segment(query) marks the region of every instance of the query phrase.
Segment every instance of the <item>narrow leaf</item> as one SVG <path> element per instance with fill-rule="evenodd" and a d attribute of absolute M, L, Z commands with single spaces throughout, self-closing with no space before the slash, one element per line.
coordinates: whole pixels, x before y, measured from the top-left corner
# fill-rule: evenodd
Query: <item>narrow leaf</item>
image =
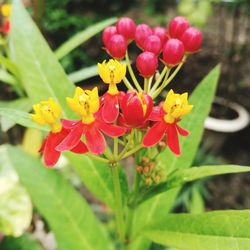
<path fill-rule="evenodd" d="M 183 250 L 209 250 L 213 249 L 220 250 L 248 250 L 250 243 L 250 210 L 236 211 L 232 211 L 218 211 L 201 214 L 170 214 L 165 216 L 144 230 L 143 234 L 151 240 L 155 242 L 166 246 L 173 247 Z"/>
<path fill-rule="evenodd" d="M 59 63 L 30 16 L 25 9 L 20 0 L 14 0 L 13 5 L 11 21 L 12 26 L 11 28 L 10 37 L 11 55 L 19 70 L 21 75 L 23 85 L 30 99 L 35 103 L 47 99 L 51 97 L 60 104 L 64 111 L 64 115 L 70 116 L 72 112 L 71 113 L 65 102 L 65 96 L 73 96 L 74 88 L 73 84 L 69 81 L 67 76 Z"/>
<path fill-rule="evenodd" d="M 94 250 L 113 249 L 113 248 L 108 238 L 107 232 L 101 224 L 95 217 L 87 203 L 81 195 L 71 187 L 67 181 L 58 173 L 54 169 L 49 170 L 45 168 L 41 162 L 17 148 L 9 146 L 1 146 L 5 148 L 5 153 L 8 154 L 10 163 L 16 170 L 22 183 L 26 188 L 30 195 L 33 201 L 35 206 L 49 224 L 56 237 L 59 249 L 90 250 Z"/>
<path fill-rule="evenodd" d="M 117 20 L 117 18 L 109 18 L 109 19 L 102 21 L 94 25 L 93 25 L 86 29 L 78 33 L 71 38 L 67 41 L 62 44 L 55 52 L 58 59 L 61 59 L 77 47 L 79 46 L 92 37 L 101 31 L 106 27 L 116 22 Z"/>
<path fill-rule="evenodd" d="M 93 66 L 88 67 L 75 72 L 69 74 L 68 76 L 71 81 L 75 83 L 82 81 L 95 76 L 98 75 L 97 65 L 93 65 Z"/>

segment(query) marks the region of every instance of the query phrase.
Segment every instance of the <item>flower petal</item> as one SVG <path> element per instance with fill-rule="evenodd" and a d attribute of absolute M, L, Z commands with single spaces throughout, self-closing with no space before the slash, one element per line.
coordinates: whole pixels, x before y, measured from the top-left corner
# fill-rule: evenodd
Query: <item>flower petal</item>
<path fill-rule="evenodd" d="M 78 154 L 82 154 L 88 152 L 88 148 L 87 148 L 86 144 L 81 141 L 75 146 L 75 147 L 70 150 L 70 151 Z"/>
<path fill-rule="evenodd" d="M 88 147 L 89 151 L 95 154 L 100 154 L 104 152 L 106 146 L 106 142 L 104 137 L 100 131 L 95 127 L 90 128 L 90 126 L 86 131 L 85 135 L 87 147 Z"/>
<path fill-rule="evenodd" d="M 150 114 L 148 118 L 148 120 L 155 121 L 161 121 L 163 116 L 164 116 L 164 111 L 163 113 L 162 107 L 158 106 L 157 106 L 153 108 L 151 113 Z"/>
<path fill-rule="evenodd" d="M 117 137 L 122 135 L 126 133 L 127 129 L 123 127 L 115 125 L 107 124 L 103 122 L 99 122 L 98 124 L 98 128 L 107 135 L 111 137 Z"/>
<path fill-rule="evenodd" d="M 163 137 L 165 133 L 166 129 L 166 123 L 164 122 L 156 122 L 147 132 L 144 136 L 142 142 L 142 144 L 146 147 L 150 147 L 158 143 Z"/>
<path fill-rule="evenodd" d="M 81 122 L 78 120 L 73 120 L 61 119 L 61 123 L 64 128 L 67 129 L 71 129 L 75 127 L 77 123 Z"/>
<path fill-rule="evenodd" d="M 189 131 L 186 130 L 182 128 L 178 125 L 176 124 L 177 131 L 178 131 L 181 136 L 188 136 L 189 135 Z"/>
<path fill-rule="evenodd" d="M 175 124 L 169 124 L 167 129 L 166 138 L 166 143 L 171 151 L 175 154 L 178 155 L 180 155 L 180 148 L 178 136 L 177 129 Z"/>
<path fill-rule="evenodd" d="M 82 123 L 78 123 L 69 133 L 65 138 L 56 148 L 56 150 L 61 151 L 70 150 L 74 148 L 79 142 L 84 131 L 84 127 Z"/>
<path fill-rule="evenodd" d="M 102 117 L 105 122 L 109 123 L 113 123 L 117 118 L 119 114 L 119 110 L 118 97 L 117 95 L 111 96 L 113 95 L 106 94 L 104 98 L 104 104 L 102 108 Z"/>

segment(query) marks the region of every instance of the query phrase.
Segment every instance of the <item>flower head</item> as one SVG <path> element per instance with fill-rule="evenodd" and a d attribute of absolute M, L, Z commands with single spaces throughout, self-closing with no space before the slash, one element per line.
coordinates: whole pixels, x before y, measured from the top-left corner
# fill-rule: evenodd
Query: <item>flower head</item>
<path fill-rule="evenodd" d="M 188 93 L 179 94 L 175 94 L 173 90 L 171 89 L 168 94 L 164 102 L 163 106 L 163 110 L 167 113 L 164 117 L 165 122 L 170 123 L 170 124 L 175 122 L 176 120 L 177 119 L 187 114 L 192 110 L 193 106 L 194 105 L 189 105 L 188 100 Z"/>
<path fill-rule="evenodd" d="M 94 115 L 99 109 L 100 105 L 97 86 L 92 90 L 84 90 L 79 87 L 77 87 L 75 91 L 74 97 L 72 98 L 67 97 L 66 99 L 69 107 L 70 107 L 72 111 L 76 113 L 82 117 L 82 122 L 86 124 L 88 124 L 92 123 L 95 119 Z"/>
<path fill-rule="evenodd" d="M 102 79 L 104 83 L 109 84 L 109 88 L 108 93 L 112 95 L 114 95 L 118 94 L 118 90 L 116 84 L 120 83 L 122 81 L 126 74 L 126 64 L 121 64 L 119 61 L 111 59 L 106 64 L 106 59 L 105 62 L 104 60 L 102 64 L 98 63 L 98 70 L 99 74 Z"/>
<path fill-rule="evenodd" d="M 11 4 L 3 4 L 1 7 L 1 13 L 4 17 L 9 18 L 11 14 Z"/>
<path fill-rule="evenodd" d="M 43 125 L 47 124 L 51 127 L 51 131 L 57 133 L 55 132 L 59 132 L 61 130 L 61 126 L 57 121 L 57 120 L 60 116 L 62 112 L 60 106 L 51 98 L 46 101 L 41 101 L 40 103 L 33 105 L 33 108 L 35 112 L 35 114 L 31 114 L 30 117 L 31 115 L 32 120 L 41 125 Z"/>
<path fill-rule="evenodd" d="M 182 128 L 177 124 L 180 120 L 181 117 L 189 113 L 193 106 L 188 104 L 188 99 L 187 101 L 188 93 L 180 94 L 175 94 L 171 89 L 168 94 L 164 103 L 159 106 L 154 108 L 148 119 L 155 122 L 153 126 L 149 129 L 143 138 L 142 144 L 146 147 L 150 147 L 156 144 L 161 141 L 165 134 L 166 137 L 166 143 L 171 151 L 177 155 L 180 155 L 180 147 L 179 143 L 178 134 L 183 136 L 187 136 L 189 132 Z"/>

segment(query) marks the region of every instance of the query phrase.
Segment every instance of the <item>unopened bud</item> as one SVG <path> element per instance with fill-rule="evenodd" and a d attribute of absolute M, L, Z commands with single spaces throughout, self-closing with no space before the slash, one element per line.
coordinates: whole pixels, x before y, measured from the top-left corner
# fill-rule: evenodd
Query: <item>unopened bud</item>
<path fill-rule="evenodd" d="M 135 33 L 136 27 L 135 23 L 131 18 L 127 17 L 122 17 L 117 23 L 116 25 L 117 31 L 120 34 L 124 36 L 127 41 L 133 40 L 135 36 Z"/>
<path fill-rule="evenodd" d="M 141 173 L 143 171 L 143 167 L 141 166 L 137 166 L 136 169 L 137 172 Z"/>
<path fill-rule="evenodd" d="M 151 185 L 152 181 L 150 177 L 147 177 L 145 180 L 145 184 L 147 185 Z"/>
<path fill-rule="evenodd" d="M 197 29 L 193 27 L 190 27 L 184 32 L 181 38 L 182 43 L 183 42 L 185 49 L 186 52 L 194 52 L 200 49 L 200 48 L 202 41 L 202 36 L 201 32 Z"/>
<path fill-rule="evenodd" d="M 149 162 L 150 160 L 145 156 L 142 157 L 142 162 L 145 164 Z"/>
<path fill-rule="evenodd" d="M 144 167 L 143 170 L 144 175 L 145 174 L 149 173 L 150 169 L 149 167 Z"/>
<path fill-rule="evenodd" d="M 117 59 L 122 59 L 125 55 L 127 48 L 127 44 L 125 39 L 122 35 L 116 34 L 112 36 L 108 41 L 106 48 L 109 54 L 113 57 Z"/>
<path fill-rule="evenodd" d="M 135 36 L 135 40 L 138 47 L 143 48 L 143 46 L 145 39 L 149 36 L 153 34 L 153 32 L 151 28 L 147 25 L 145 24 L 140 24 L 136 27 Z"/>
<path fill-rule="evenodd" d="M 189 28 L 189 23 L 186 18 L 181 16 L 176 16 L 178 17 L 173 18 L 170 22 L 168 27 L 169 33 L 172 38 L 180 38 L 185 31 Z"/>

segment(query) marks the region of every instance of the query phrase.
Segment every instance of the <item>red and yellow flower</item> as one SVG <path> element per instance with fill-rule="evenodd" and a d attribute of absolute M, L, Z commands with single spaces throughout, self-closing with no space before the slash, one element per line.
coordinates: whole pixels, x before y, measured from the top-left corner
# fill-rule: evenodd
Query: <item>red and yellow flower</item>
<path fill-rule="evenodd" d="M 33 121 L 34 121 L 40 125 L 50 125 L 51 130 L 46 137 L 43 142 L 39 152 L 43 153 L 45 165 L 49 167 L 53 166 L 58 160 L 61 154 L 61 151 L 56 150 L 56 146 L 60 144 L 70 131 L 63 128 L 59 122 L 57 121 L 61 114 L 62 113 L 59 105 L 51 98 L 46 101 L 41 101 L 40 103 L 33 105 L 33 110 L 34 108 L 35 113 L 30 115 Z M 78 153 L 83 153 L 87 152 L 87 148 L 85 144 L 79 141 L 72 150 L 73 152 Z"/>
<path fill-rule="evenodd" d="M 118 118 L 119 112 L 119 105 L 120 101 L 123 96 L 123 92 L 119 92 L 117 88 L 117 84 L 121 82 L 124 78 L 126 74 L 126 65 L 121 63 L 116 60 L 110 59 L 107 64 L 105 60 L 102 64 L 98 63 L 98 70 L 99 74 L 103 81 L 105 83 L 109 85 L 108 91 L 101 98 L 101 104 L 102 108 L 101 112 L 103 120 L 108 123 L 112 123 Z"/>
<path fill-rule="evenodd" d="M 186 115 L 192 110 L 193 106 L 188 103 L 188 93 L 181 94 L 177 94 L 172 90 L 170 90 L 163 104 L 157 107 L 155 107 L 149 117 L 149 120 L 156 122 L 147 132 L 143 138 L 142 144 L 146 147 L 150 147 L 156 144 L 161 141 L 165 134 L 166 136 L 166 143 L 171 151 L 177 155 L 180 155 L 180 147 L 178 138 L 178 134 L 183 136 L 187 136 L 189 132 L 182 128 L 177 124 L 180 120 L 182 116 Z"/>
<path fill-rule="evenodd" d="M 58 151 L 71 150 L 78 144 L 81 140 L 82 135 L 85 135 L 86 144 L 89 151 L 95 154 L 100 154 L 104 152 L 106 146 L 106 142 L 102 132 L 108 136 L 115 137 L 123 135 L 126 131 L 126 129 L 122 127 L 106 123 L 106 122 L 102 120 L 99 110 L 100 108 L 100 103 L 98 95 L 98 90 L 96 86 L 93 90 L 84 90 L 79 87 L 77 87 L 73 98 L 67 97 L 67 102 L 72 111 L 76 113 L 81 116 L 81 120 L 74 121 L 70 120 L 62 120 L 62 124 L 65 129 L 69 129 L 70 131 L 68 135 L 65 138 L 56 148 Z"/>
<path fill-rule="evenodd" d="M 0 27 L 0 32 L 4 33 L 8 33 L 10 30 L 10 19 L 9 21 L 11 14 L 12 8 L 11 4 L 3 4 L 1 7 L 1 14 L 4 18 Z"/>

